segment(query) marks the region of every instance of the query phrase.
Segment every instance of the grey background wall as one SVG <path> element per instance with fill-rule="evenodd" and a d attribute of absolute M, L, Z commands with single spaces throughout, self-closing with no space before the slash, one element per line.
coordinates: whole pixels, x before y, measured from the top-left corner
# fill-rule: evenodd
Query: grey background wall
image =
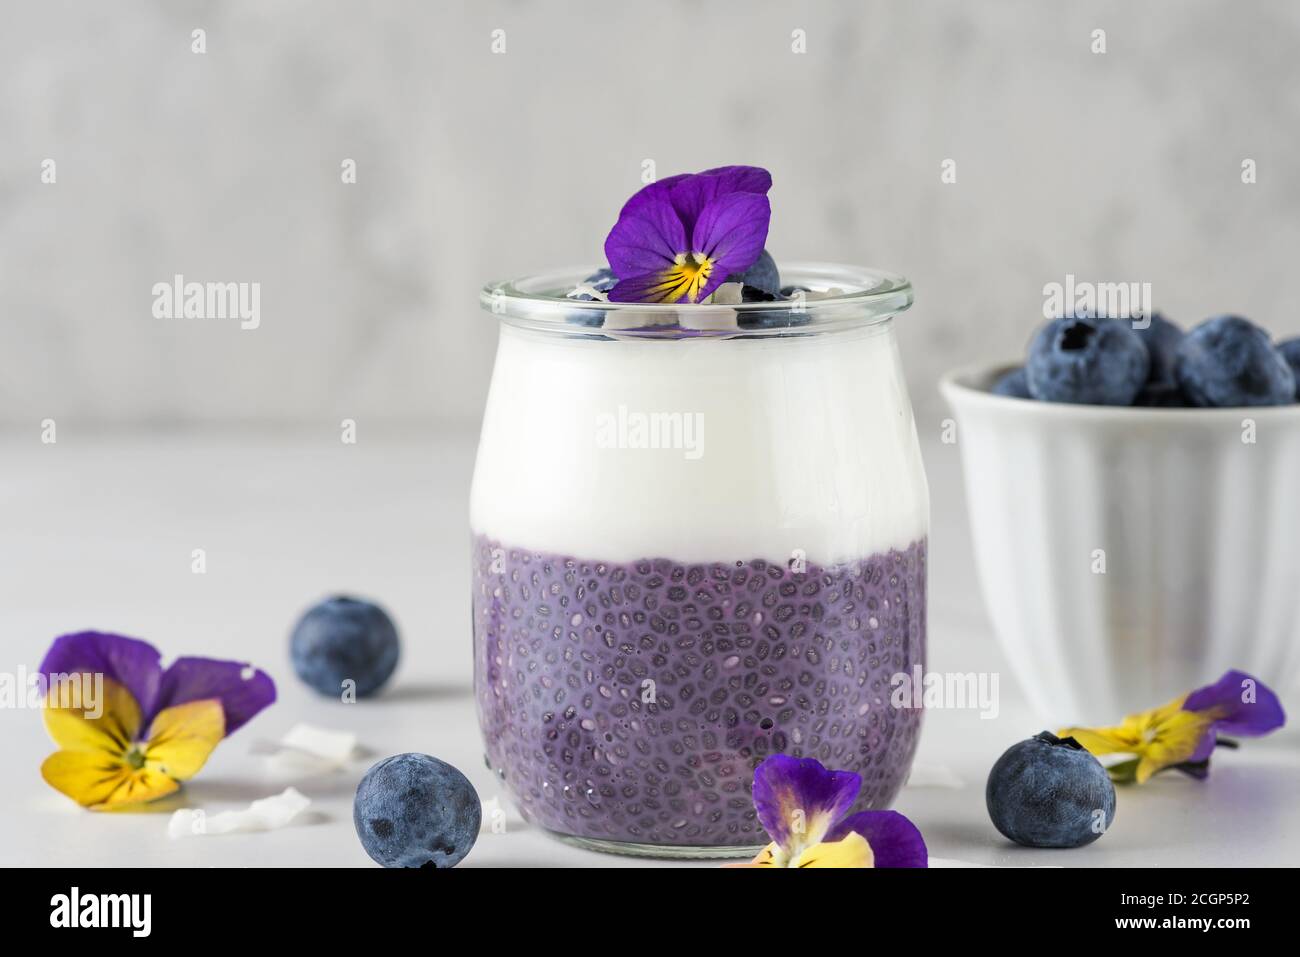
<path fill-rule="evenodd" d="M 0 38 L 0 424 L 29 429 L 48 416 L 84 429 L 202 424 L 335 428 L 342 415 L 387 425 L 473 425 L 482 406 L 496 333 L 475 302 L 484 280 L 599 258 L 604 235 L 649 157 L 661 175 L 731 162 L 761 163 L 774 171 L 772 242 L 777 259 L 818 258 L 879 265 L 911 275 L 919 298 L 901 329 L 910 382 L 922 416 L 940 413 L 933 380 L 949 365 L 1018 355 L 1041 314 L 1043 283 L 1077 277 L 1151 282 L 1158 308 L 1185 322 L 1232 309 L 1285 333 L 1300 331 L 1292 283 L 1300 240 L 1300 5 L 1269 2 L 813 2 L 299 2 L 86 2 L 7 0 Z M 261 327 L 153 318 L 151 286 L 179 272 L 191 279 L 262 283 Z M 207 31 L 207 53 L 191 53 L 192 29 Z M 341 183 L 340 163 L 356 160 L 357 183 Z M 1258 182 L 1242 184 L 1241 162 L 1257 162 Z M 957 182 L 940 182 L 943 160 L 956 160 Z M 43 160 L 56 160 L 57 183 L 41 182 Z M 491 53 L 492 30 L 505 30 L 506 53 Z M 793 30 L 806 31 L 807 53 L 791 52 Z M 1107 53 L 1092 53 L 1093 30 L 1105 29 Z"/>

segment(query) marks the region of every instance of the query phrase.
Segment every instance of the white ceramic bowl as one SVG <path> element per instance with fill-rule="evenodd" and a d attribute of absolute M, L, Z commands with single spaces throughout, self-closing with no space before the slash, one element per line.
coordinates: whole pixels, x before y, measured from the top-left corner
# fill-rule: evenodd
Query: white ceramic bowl
<path fill-rule="evenodd" d="M 1081 406 L 1005 398 L 987 390 L 1009 366 L 951 372 L 939 385 L 955 414 L 979 578 L 993 627 L 1025 692 L 1044 721 L 1107 723 L 1216 679 L 1228 668 L 1240 668 L 1276 687 L 1290 681 L 1300 667 L 1300 406 L 1230 409 L 1158 409 Z"/>

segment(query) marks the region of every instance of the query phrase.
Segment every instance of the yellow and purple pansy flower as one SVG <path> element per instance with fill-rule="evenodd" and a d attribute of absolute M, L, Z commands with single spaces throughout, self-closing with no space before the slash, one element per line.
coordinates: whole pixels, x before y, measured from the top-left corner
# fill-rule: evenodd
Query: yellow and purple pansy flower
<path fill-rule="evenodd" d="M 899 812 L 870 810 L 849 814 L 861 788 L 861 776 L 852 772 L 827 769 L 815 759 L 772 755 L 759 764 L 754 773 L 753 798 L 759 821 L 773 841 L 750 862 L 729 867 L 756 867 L 923 868 L 928 866 L 928 850 L 918 828 Z"/>
<path fill-rule="evenodd" d="M 51 786 L 86 807 L 107 809 L 149 801 L 171 794 L 201 769 L 216 745 L 276 699 L 275 685 L 267 674 L 239 662 L 182 656 L 163 670 L 160 653 L 146 642 L 114 634 L 83 632 L 58 637 L 39 667 L 48 687 L 43 712 L 47 729 L 59 749 L 42 764 L 41 774 Z M 71 702 L 57 692 L 61 682 L 80 675 L 94 676 L 98 700 Z"/>
<path fill-rule="evenodd" d="M 1144 783 L 1161 770 L 1173 768 L 1200 779 L 1208 775 L 1209 758 L 1216 746 L 1236 747 L 1231 737 L 1252 737 L 1266 734 L 1285 724 L 1285 713 L 1275 693 L 1261 682 L 1244 672 L 1233 670 L 1224 674 L 1216 683 L 1198 689 L 1154 709 L 1127 716 L 1118 726 L 1098 728 L 1071 727 L 1058 731 L 1059 737 L 1073 737 L 1093 755 L 1129 754 L 1130 758 L 1107 768 L 1114 780 Z"/>
<path fill-rule="evenodd" d="M 756 262 L 764 249 L 772 211 L 766 195 L 772 184 L 770 173 L 758 167 L 728 166 L 693 174 L 679 174 L 645 186 L 627 201 L 605 242 L 605 253 L 617 282 L 608 294 L 611 302 L 698 303 L 712 294 L 729 276 L 743 272 Z"/>

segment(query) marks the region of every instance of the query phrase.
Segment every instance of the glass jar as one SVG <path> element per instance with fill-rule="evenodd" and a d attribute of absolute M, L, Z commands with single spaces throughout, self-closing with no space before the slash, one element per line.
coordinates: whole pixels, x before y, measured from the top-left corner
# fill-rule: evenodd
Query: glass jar
<path fill-rule="evenodd" d="M 913 301 L 906 279 L 868 269 L 796 264 L 783 271 L 785 281 L 803 289 L 792 302 L 703 305 L 613 304 L 564 298 L 586 272 L 560 273 L 485 286 L 481 304 L 503 320 L 471 492 L 475 693 L 487 760 L 527 820 L 569 841 L 605 850 L 668 856 L 736 856 L 768 843 L 750 798 L 753 768 L 772 752 L 810 758 L 864 778 L 857 810 L 888 806 L 907 777 L 922 715 L 912 696 L 893 693 L 924 665 L 928 492 L 891 318 Z"/>

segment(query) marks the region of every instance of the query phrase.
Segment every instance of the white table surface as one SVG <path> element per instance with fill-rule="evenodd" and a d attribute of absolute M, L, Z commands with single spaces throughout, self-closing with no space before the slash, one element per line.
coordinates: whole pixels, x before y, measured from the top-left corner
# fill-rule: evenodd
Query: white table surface
<path fill-rule="evenodd" d="M 0 672 L 35 667 L 54 635 L 91 627 L 147 638 L 169 657 L 189 653 L 251 660 L 276 678 L 280 701 L 227 741 L 179 796 L 144 812 L 107 814 L 84 811 L 43 783 L 37 767 L 51 748 L 36 710 L 0 709 L 0 748 L 5 785 L 0 791 L 0 865 L 369 866 L 352 827 L 351 804 L 356 782 L 373 759 L 405 750 L 429 752 L 462 768 L 486 800 L 501 793 L 483 762 L 471 691 L 466 505 L 474 438 L 471 434 L 371 437 L 362 425 L 358 445 L 343 445 L 328 425 L 314 435 L 155 434 L 87 436 L 60 422 L 57 445 L 41 445 L 38 433 L 0 435 Z M 1206 783 L 1168 773 L 1142 788 L 1121 788 L 1115 824 L 1101 840 L 1083 850 L 1043 851 L 1011 846 L 990 826 L 982 792 L 988 769 L 1004 748 L 1044 727 L 1028 711 L 991 633 L 974 577 L 955 446 L 925 443 L 933 499 L 928 666 L 935 670 L 1000 672 L 1000 714 L 989 720 L 972 711 L 929 711 L 913 778 L 895 805 L 918 823 L 937 863 L 1015 866 L 1293 865 L 1300 856 L 1300 732 L 1295 727 L 1218 757 Z M 379 698 L 349 706 L 320 698 L 297 682 L 288 663 L 287 634 L 297 615 L 317 598 L 337 590 L 373 597 L 389 608 L 402 630 L 404 658 L 390 688 Z M 290 783 L 314 800 L 310 812 L 287 828 L 267 833 L 168 839 L 168 812 L 183 805 L 218 812 L 278 792 Z M 299 721 L 357 733 L 369 756 L 345 770 L 292 780 L 273 770 L 255 746 L 278 738 Z M 598 854 L 564 846 L 525 824 L 511 809 L 504 834 L 484 833 L 463 866 L 665 866 L 656 862 Z M 1279 689 L 1290 714 L 1300 714 L 1300 694 L 1292 687 Z M 191 550 L 206 549 L 207 574 L 191 573 Z"/>

